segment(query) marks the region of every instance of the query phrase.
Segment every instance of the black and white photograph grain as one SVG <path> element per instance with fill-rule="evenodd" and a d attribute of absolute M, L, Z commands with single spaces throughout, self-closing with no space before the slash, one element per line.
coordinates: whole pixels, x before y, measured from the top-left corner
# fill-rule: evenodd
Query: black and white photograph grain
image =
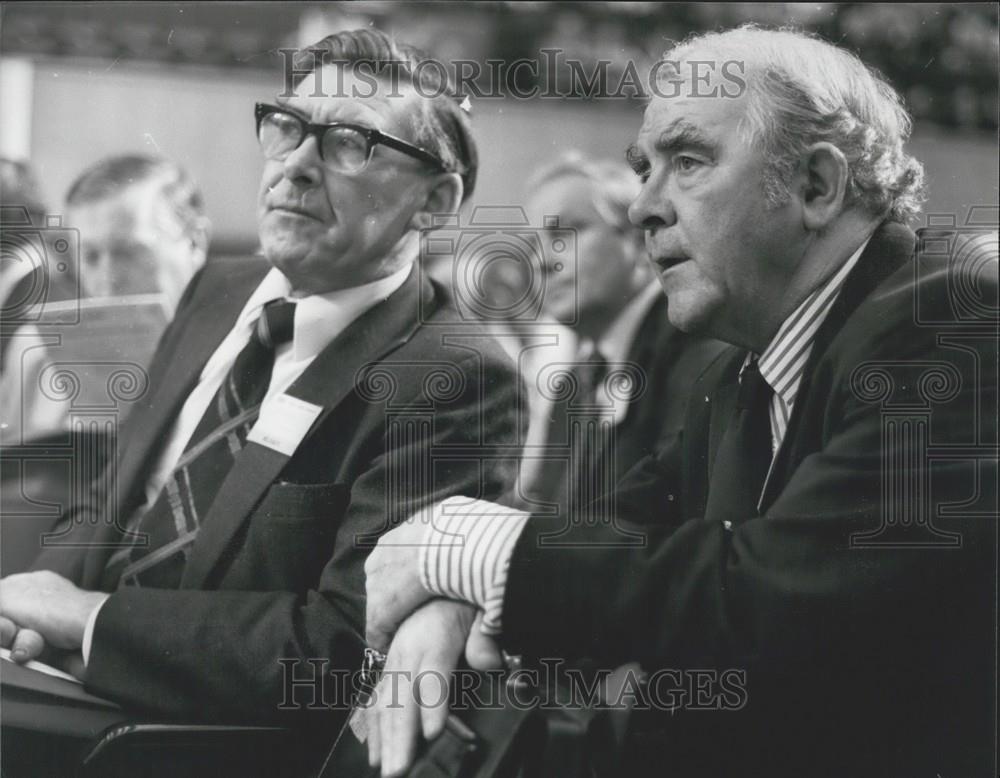
<path fill-rule="evenodd" d="M 1000 244 L 1000 3 L 762 3 L 413 0 L 168 2 L 0 1 L 0 778 L 996 778 L 998 764 Z"/>

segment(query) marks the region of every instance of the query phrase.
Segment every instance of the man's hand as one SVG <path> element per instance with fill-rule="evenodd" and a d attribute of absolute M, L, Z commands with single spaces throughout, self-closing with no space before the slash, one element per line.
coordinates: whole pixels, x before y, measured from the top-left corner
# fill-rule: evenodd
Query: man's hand
<path fill-rule="evenodd" d="M 6 617 L 0 616 L 0 647 L 11 649 L 11 657 L 15 662 L 22 663 L 38 658 L 45 649 L 45 641 L 38 632 L 28 629 L 22 629 L 15 623 Z"/>
<path fill-rule="evenodd" d="M 421 607 L 400 625 L 388 654 L 382 677 L 371 706 L 363 714 L 367 720 L 369 760 L 372 767 L 381 764 L 383 776 L 403 775 L 414 759 L 420 734 L 428 741 L 438 736 L 444 727 L 448 714 L 448 684 L 464 648 L 467 656 L 480 669 L 502 666 L 501 657 L 497 645 L 479 629 L 480 614 L 474 606 L 436 598 Z"/>
<path fill-rule="evenodd" d="M 397 628 L 403 620 L 433 596 L 423 586 L 419 572 L 419 551 L 426 538 L 432 508 L 427 508 L 383 535 L 365 563 L 367 603 L 366 610 L 366 643 L 371 647 L 385 652 Z"/>
<path fill-rule="evenodd" d="M 46 644 L 55 648 L 69 650 L 80 650 L 88 619 L 92 612 L 108 595 L 102 592 L 93 592 L 82 590 L 66 579 L 50 571 L 40 571 L 13 575 L 0 579 L 0 615 L 7 625 L 15 625 L 16 635 L 10 635 L 15 650 L 27 644 L 26 653 L 11 656 L 19 661 L 27 661 L 38 656 Z M 11 628 L 0 621 L 0 631 L 6 640 Z"/>

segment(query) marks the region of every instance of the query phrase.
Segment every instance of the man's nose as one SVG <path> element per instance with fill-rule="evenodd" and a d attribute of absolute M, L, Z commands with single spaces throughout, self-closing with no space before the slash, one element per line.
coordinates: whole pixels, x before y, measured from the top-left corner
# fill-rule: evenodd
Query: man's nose
<path fill-rule="evenodd" d="M 643 184 L 637 197 L 631 204 L 628 210 L 628 217 L 632 224 L 648 232 L 673 225 L 676 221 L 676 214 L 672 201 L 667 192 L 667 184 L 666 180 L 658 182 L 651 177 Z"/>
<path fill-rule="evenodd" d="M 322 177 L 323 164 L 315 136 L 309 134 L 298 147 L 291 151 L 285 159 L 283 165 L 283 171 L 286 178 L 295 183 L 304 186 L 317 185 Z"/>

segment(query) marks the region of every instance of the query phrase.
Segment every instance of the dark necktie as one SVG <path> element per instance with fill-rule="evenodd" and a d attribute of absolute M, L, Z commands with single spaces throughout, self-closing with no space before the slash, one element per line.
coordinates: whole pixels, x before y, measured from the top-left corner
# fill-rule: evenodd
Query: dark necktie
<path fill-rule="evenodd" d="M 769 406 L 774 392 L 759 371 L 756 357 L 745 368 L 741 377 L 734 415 L 722 436 L 710 477 L 706 516 L 714 519 L 737 520 L 758 515 L 758 505 L 772 458 L 772 441 Z"/>
<path fill-rule="evenodd" d="M 295 303 L 277 300 L 267 304 L 255 325 L 249 341 L 237 357 L 198 424 L 178 462 L 153 506 L 130 523 L 129 529 L 147 536 L 148 544 L 124 549 L 111 557 L 106 568 L 104 581 L 110 588 L 129 585 L 160 588 L 175 588 L 179 585 L 186 559 L 202 521 L 233 464 L 257 418 L 270 381 L 276 347 L 292 340 Z"/>
<path fill-rule="evenodd" d="M 594 348 L 589 357 L 578 359 L 567 377 L 570 384 L 566 392 L 567 399 L 553 402 L 545 445 L 556 447 L 571 445 L 568 462 L 565 457 L 547 459 L 536 469 L 534 479 L 521 487 L 531 498 L 560 503 L 564 508 L 590 503 L 597 491 L 593 473 L 597 462 L 603 452 L 603 442 L 606 424 L 610 424 L 609 410 L 606 406 L 607 399 L 601 390 L 608 370 L 608 362 L 598 350 Z"/>
<path fill-rule="evenodd" d="M 570 506 L 577 520 L 584 520 L 581 510 L 604 494 L 608 487 L 613 485 L 599 467 L 605 460 L 610 428 L 613 424 L 613 408 L 604 387 L 609 365 L 603 355 L 595 348 L 586 360 L 580 362 L 574 372 L 578 380 L 580 412 L 572 415 L 578 431 L 569 467 Z M 613 483 L 613 472 L 610 477 Z"/>

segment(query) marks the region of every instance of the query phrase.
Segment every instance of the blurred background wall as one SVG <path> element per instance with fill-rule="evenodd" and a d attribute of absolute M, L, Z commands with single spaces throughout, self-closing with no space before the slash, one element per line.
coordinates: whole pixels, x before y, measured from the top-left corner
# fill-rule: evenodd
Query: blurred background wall
<path fill-rule="evenodd" d="M 282 89 L 283 67 L 278 48 L 307 46 L 330 32 L 373 24 L 429 51 L 439 60 L 544 61 L 543 49 L 558 49 L 591 72 L 603 60 L 612 92 L 629 63 L 653 63 L 670 41 L 694 32 L 752 21 L 769 25 L 794 24 L 846 46 L 882 71 L 904 96 L 916 120 L 911 149 L 927 166 L 931 194 L 924 213 L 954 213 L 961 221 L 970 206 L 998 204 L 998 6 L 994 4 L 718 4 L 634 2 L 616 3 L 446 3 L 390 2 L 324 3 L 20 3 L 3 4 L 0 38 L 0 153 L 33 162 L 52 213 L 59 213 L 68 184 L 86 166 L 109 153 L 155 151 L 183 163 L 202 185 L 214 227 L 214 254 L 244 253 L 256 246 L 255 203 L 260 164 L 253 131 L 252 107 L 255 100 L 270 100 Z M 625 97 L 595 99 L 560 73 L 559 99 L 472 96 L 473 119 L 483 162 L 474 204 L 505 205 L 522 202 L 524 180 L 542 162 L 564 148 L 575 147 L 598 155 L 619 157 L 641 123 L 642 100 Z M 511 83 L 521 90 L 552 88 L 548 75 L 520 68 Z"/>

